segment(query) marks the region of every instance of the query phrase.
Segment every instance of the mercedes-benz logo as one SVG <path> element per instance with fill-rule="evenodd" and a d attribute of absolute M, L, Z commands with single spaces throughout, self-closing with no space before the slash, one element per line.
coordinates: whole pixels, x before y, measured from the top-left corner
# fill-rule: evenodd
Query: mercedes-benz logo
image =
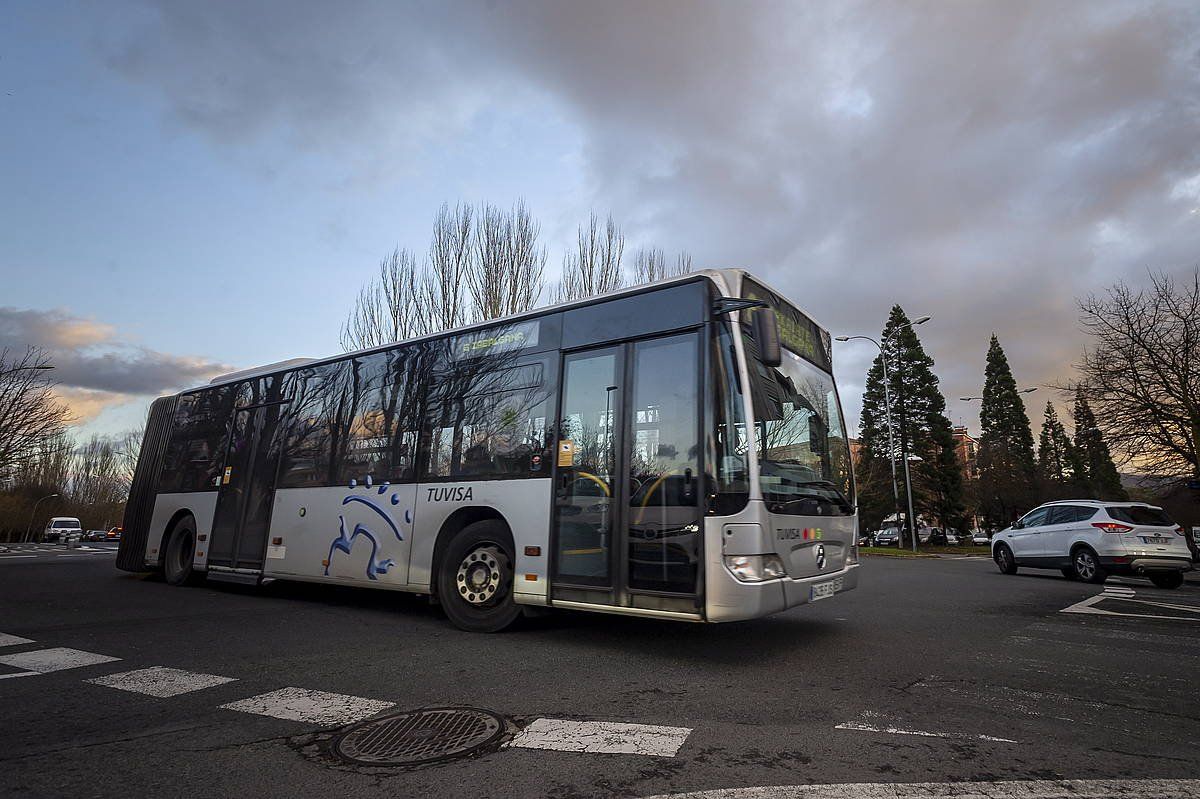
<path fill-rule="evenodd" d="M 824 570 L 826 563 L 826 557 L 823 545 L 819 544 L 815 546 L 814 556 L 815 554 L 816 565 L 819 570 Z"/>

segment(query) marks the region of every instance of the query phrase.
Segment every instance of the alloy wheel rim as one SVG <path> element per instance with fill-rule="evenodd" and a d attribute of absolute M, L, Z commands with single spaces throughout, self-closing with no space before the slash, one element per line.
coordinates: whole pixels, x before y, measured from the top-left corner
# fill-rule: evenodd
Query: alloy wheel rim
<path fill-rule="evenodd" d="M 501 592 L 504 581 L 504 568 L 507 560 L 500 548 L 492 544 L 481 544 L 468 553 L 458 568 L 456 576 L 456 586 L 461 598 L 472 605 L 482 606 L 494 601 Z"/>
<path fill-rule="evenodd" d="M 1086 579 L 1092 577 L 1094 573 L 1094 565 L 1090 556 L 1085 552 L 1079 554 L 1076 559 L 1077 569 L 1080 575 Z"/>

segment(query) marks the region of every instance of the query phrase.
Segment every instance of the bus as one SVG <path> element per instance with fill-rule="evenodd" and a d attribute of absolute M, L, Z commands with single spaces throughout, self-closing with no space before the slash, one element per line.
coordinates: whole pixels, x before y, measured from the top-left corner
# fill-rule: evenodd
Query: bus
<path fill-rule="evenodd" d="M 160 571 L 173 586 L 213 580 L 249 583 L 292 580 L 406 591 L 430 596 L 459 629 L 482 632 L 501 631 L 523 616 L 560 608 L 699 622 L 723 622 L 757 618 L 853 589 L 858 583 L 857 518 L 852 461 L 832 367 L 830 334 L 780 294 L 741 269 L 699 272 L 381 347 L 322 359 L 299 359 L 239 372 L 152 403 L 126 512 L 116 565 L 128 571 Z"/>

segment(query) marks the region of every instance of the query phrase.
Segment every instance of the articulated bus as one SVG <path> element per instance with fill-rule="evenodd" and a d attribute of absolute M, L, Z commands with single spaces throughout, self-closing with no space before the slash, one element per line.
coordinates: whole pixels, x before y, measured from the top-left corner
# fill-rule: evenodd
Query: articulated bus
<path fill-rule="evenodd" d="M 830 334 L 765 284 L 737 269 L 692 274 L 369 350 L 318 360 L 299 359 L 225 376 L 152 404 L 129 502 L 117 562 L 122 570 L 162 572 L 168 582 L 296 580 L 407 591 L 432 596 L 456 627 L 490 633 L 545 608 L 569 608 L 666 619 L 719 622 L 757 618 L 857 587 L 857 518 L 850 451 L 831 365 Z"/>

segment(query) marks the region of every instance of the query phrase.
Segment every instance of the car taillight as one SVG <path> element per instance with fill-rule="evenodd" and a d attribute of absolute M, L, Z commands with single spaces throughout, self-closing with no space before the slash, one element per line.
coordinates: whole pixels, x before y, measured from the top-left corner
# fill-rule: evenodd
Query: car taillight
<path fill-rule="evenodd" d="M 1134 527 L 1114 522 L 1096 522 L 1091 525 L 1107 533 L 1123 533 L 1131 531 Z"/>

